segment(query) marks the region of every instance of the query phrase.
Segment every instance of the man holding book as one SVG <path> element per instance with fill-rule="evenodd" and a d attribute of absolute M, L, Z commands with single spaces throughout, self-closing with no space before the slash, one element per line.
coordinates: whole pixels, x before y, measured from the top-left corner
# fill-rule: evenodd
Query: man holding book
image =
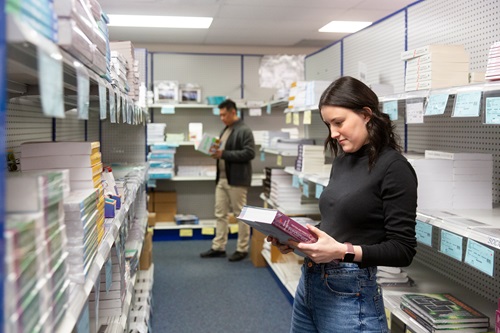
<path fill-rule="evenodd" d="M 225 126 L 220 135 L 219 144 L 211 155 L 217 162 L 217 170 L 215 196 L 216 234 L 212 242 L 211 249 L 199 255 L 203 258 L 226 257 L 226 246 L 228 238 L 228 230 L 229 226 L 228 215 L 231 211 L 237 217 L 244 205 L 246 205 L 248 188 L 251 184 L 252 176 L 252 167 L 251 162 L 255 156 L 255 145 L 252 131 L 238 116 L 236 105 L 234 101 L 227 99 L 219 105 L 220 117 Z M 248 253 L 250 234 L 250 227 L 239 220 L 237 247 L 235 252 L 229 257 L 229 261 L 239 261 L 245 259 Z"/>

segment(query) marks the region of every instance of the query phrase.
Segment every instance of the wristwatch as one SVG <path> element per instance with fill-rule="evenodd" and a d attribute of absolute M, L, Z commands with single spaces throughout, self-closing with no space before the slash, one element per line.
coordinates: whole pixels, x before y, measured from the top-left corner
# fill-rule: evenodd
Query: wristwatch
<path fill-rule="evenodd" d="M 355 257 L 355 254 L 354 249 L 352 244 L 348 242 L 343 243 L 347 246 L 347 249 L 342 260 L 344 262 L 353 262 Z"/>

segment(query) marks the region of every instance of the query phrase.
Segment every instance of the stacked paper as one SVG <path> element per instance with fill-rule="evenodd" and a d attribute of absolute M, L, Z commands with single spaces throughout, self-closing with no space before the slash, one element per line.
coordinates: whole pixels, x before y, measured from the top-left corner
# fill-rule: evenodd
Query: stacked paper
<path fill-rule="evenodd" d="M 292 176 L 284 171 L 279 171 L 279 169 L 273 169 L 273 172 L 271 180 L 270 197 L 273 202 L 278 206 L 285 206 L 296 205 L 300 203 L 302 194 L 301 190 L 292 186 Z"/>
<path fill-rule="evenodd" d="M 405 271 L 398 267 L 378 266 L 377 279 L 377 283 L 383 286 L 412 285 L 412 280 L 410 279 Z"/>
<path fill-rule="evenodd" d="M 92 264 L 98 248 L 98 230 L 97 226 L 99 215 L 98 207 L 100 194 L 98 189 L 81 190 L 72 191 L 70 195 L 64 199 L 65 222 L 68 239 L 68 243 L 67 250 L 69 254 L 68 260 L 70 272 L 70 278 L 74 283 L 83 284 L 89 269 Z"/>
<path fill-rule="evenodd" d="M 314 139 L 291 139 L 275 137 L 271 141 L 269 148 L 278 151 L 278 152 L 296 156 L 299 150 L 299 145 L 304 144 L 310 145 L 314 145 L 315 141 Z"/>
<path fill-rule="evenodd" d="M 407 62 L 406 66 L 405 85 L 405 91 L 409 91 L 436 88 L 450 87 L 453 86 L 467 85 L 469 81 L 469 57 L 463 45 L 429 45 L 402 52 L 401 59 Z"/>
<path fill-rule="evenodd" d="M 148 173 L 149 179 L 171 179 L 174 174 L 174 168 L 175 164 L 174 162 L 176 150 L 176 147 L 170 144 L 166 143 L 156 143 L 150 146 L 150 152 L 147 157 L 148 161 L 149 167 Z"/>
<path fill-rule="evenodd" d="M 331 83 L 331 81 L 307 81 L 306 90 L 305 107 L 313 107 L 317 108 L 318 105 L 322 94 L 328 87 Z"/>
<path fill-rule="evenodd" d="M 165 140 L 166 126 L 168 125 L 165 123 L 148 123 L 147 126 L 147 144 L 150 145 L 159 142 L 164 142 Z"/>
<path fill-rule="evenodd" d="M 486 80 L 493 81 L 495 81 L 500 80 L 500 42 L 495 42 L 490 48 L 488 56 L 486 72 L 485 76 Z"/>
<path fill-rule="evenodd" d="M 57 20 L 54 14 L 52 6 L 52 1 L 47 0 L 31 1 L 25 1 L 7 0 L 5 4 L 5 10 L 9 15 L 13 15 L 33 29 L 48 39 L 54 42 L 57 42 Z"/>
<path fill-rule="evenodd" d="M 129 65 L 125 57 L 121 53 L 117 51 L 113 51 L 110 44 L 111 52 L 111 72 L 110 70 L 111 81 L 114 87 L 115 87 L 122 93 L 126 94 L 130 91 L 130 87 L 127 78 L 128 73 L 129 69 Z"/>
<path fill-rule="evenodd" d="M 101 33 L 87 1 L 81 0 L 53 0 L 53 7 L 58 19 L 59 31 L 59 45 L 84 64 L 90 67 L 100 74 L 104 74 L 106 68 L 106 64 L 104 54 L 106 47 L 106 43 L 105 36 Z"/>
<path fill-rule="evenodd" d="M 89 296 L 89 308 L 94 309 L 97 307 L 99 318 L 102 318 L 121 315 L 126 296 L 127 276 L 126 263 L 124 255 L 125 251 L 118 249 L 116 244 L 114 244 L 110 251 L 110 256 L 105 265 L 106 268 L 101 271 L 100 285 L 92 291 Z M 90 311 L 90 318 L 95 318 L 95 311 Z"/>
<path fill-rule="evenodd" d="M 307 81 L 297 81 L 292 83 L 289 91 L 288 104 L 288 109 L 293 109 L 301 107 L 305 105 L 306 103 Z"/>
<path fill-rule="evenodd" d="M 295 164 L 295 170 L 305 173 L 323 173 L 325 170 L 325 164 L 324 147 L 322 146 L 311 145 L 303 144 L 299 144 L 298 149 L 298 155 Z M 330 167 L 328 165 L 328 170 Z"/>
<path fill-rule="evenodd" d="M 453 153 L 434 151 L 425 151 L 425 156 L 409 157 L 408 159 L 413 166 L 417 174 L 419 182 L 418 191 L 418 209 L 491 209 L 493 200 L 492 195 L 493 163 L 492 154 L 474 153 Z"/>
<path fill-rule="evenodd" d="M 263 148 L 267 148 L 270 147 L 272 142 L 274 138 L 290 138 L 290 133 L 282 131 L 262 131 L 261 143 Z"/>
<path fill-rule="evenodd" d="M 64 189 L 67 185 L 67 170 L 63 171 L 52 171 L 34 172 L 9 175 L 6 179 L 6 220 L 4 233 L 5 243 L 5 298 L 10 301 L 5 303 L 5 324 L 9 332 L 37 331 L 42 328 L 51 331 L 55 331 L 60 320 L 65 313 L 67 306 L 68 273 L 67 269 L 66 234 L 62 204 Z"/>
<path fill-rule="evenodd" d="M 127 71 L 126 72 L 125 79 L 129 88 L 127 91 L 129 96 L 134 100 L 138 100 L 139 95 L 140 77 L 139 68 L 139 64 L 135 57 L 135 52 L 134 47 L 131 41 L 123 41 L 119 42 L 110 42 L 110 47 L 113 56 L 114 51 L 118 53 L 125 59 L 126 67 Z"/>

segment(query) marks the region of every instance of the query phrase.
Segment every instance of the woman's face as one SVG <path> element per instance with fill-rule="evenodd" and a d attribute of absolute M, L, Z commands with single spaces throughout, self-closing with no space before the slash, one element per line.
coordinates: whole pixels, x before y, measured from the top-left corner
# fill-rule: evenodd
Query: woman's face
<path fill-rule="evenodd" d="M 370 119 L 371 110 L 367 108 L 366 113 L 358 113 L 346 108 L 334 106 L 323 106 L 321 109 L 321 114 L 324 121 L 330 129 L 332 139 L 336 140 L 342 148 L 345 153 L 353 153 L 359 150 L 364 145 L 368 143 L 369 139 L 366 124 Z"/>

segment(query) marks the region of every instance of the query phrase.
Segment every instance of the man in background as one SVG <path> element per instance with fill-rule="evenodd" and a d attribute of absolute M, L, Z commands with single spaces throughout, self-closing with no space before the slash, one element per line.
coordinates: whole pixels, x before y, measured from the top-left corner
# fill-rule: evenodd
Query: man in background
<path fill-rule="evenodd" d="M 211 249 L 199 255 L 203 258 L 226 257 L 226 246 L 228 239 L 229 226 L 228 215 L 231 211 L 236 217 L 240 214 L 242 207 L 246 205 L 248 188 L 251 184 L 252 176 L 252 167 L 251 162 L 255 155 L 255 146 L 254 139 L 251 129 L 239 118 L 234 100 L 227 99 L 218 106 L 221 120 L 225 126 L 220 135 L 219 145 L 212 155 L 217 161 L 217 168 L 215 200 L 216 234 L 212 242 Z M 250 234 L 250 227 L 239 220 L 238 225 L 238 235 L 236 251 L 229 257 L 229 261 L 240 261 L 247 257 L 248 253 Z"/>

